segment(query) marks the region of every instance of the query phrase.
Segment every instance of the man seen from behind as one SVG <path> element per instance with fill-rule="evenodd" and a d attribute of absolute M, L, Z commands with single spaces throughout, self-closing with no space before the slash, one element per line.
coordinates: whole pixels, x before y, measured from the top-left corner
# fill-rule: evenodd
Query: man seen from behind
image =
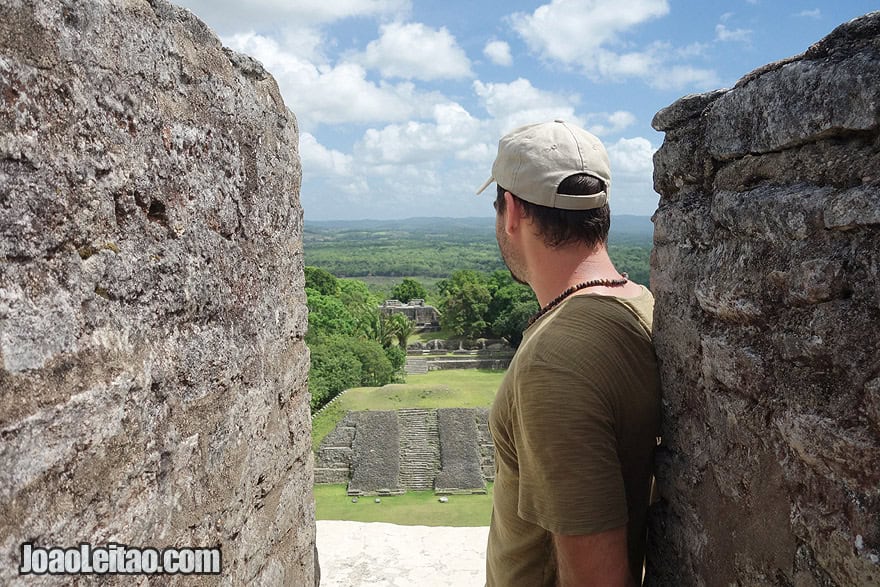
<path fill-rule="evenodd" d="M 487 585 L 508 587 L 535 586 L 640 585 L 642 577 L 647 511 L 651 494 L 653 455 L 660 424 L 660 384 L 651 336 L 653 301 L 650 291 L 617 272 L 607 253 L 611 175 L 607 153 L 598 138 L 572 124 L 557 121 L 520 127 L 501 139 L 491 177 L 477 193 L 496 182 L 496 235 L 501 253 L 514 278 L 533 288 L 541 308 L 526 328 L 523 339 L 499 389 L 489 417 L 496 455 L 493 510 L 487 553 Z"/>

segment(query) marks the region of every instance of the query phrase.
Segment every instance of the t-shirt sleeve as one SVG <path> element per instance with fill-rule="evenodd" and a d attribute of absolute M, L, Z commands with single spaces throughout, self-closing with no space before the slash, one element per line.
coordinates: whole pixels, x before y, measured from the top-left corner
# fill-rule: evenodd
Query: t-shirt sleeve
<path fill-rule="evenodd" d="M 627 523 L 627 509 L 623 477 L 618 456 L 613 407 L 610 402 L 611 392 L 601 388 L 608 380 L 587 378 L 582 370 L 570 368 L 559 362 L 536 359 L 517 373 L 519 394 L 517 400 L 518 410 L 513 422 L 514 441 L 519 459 L 519 479 L 518 512 L 520 517 L 555 533 L 571 535 L 595 533 L 623 526 Z"/>

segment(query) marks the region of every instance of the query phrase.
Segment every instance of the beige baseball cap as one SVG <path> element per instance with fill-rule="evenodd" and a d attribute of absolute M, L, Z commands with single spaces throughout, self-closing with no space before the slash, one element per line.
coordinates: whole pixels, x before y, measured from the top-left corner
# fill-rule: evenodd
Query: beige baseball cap
<path fill-rule="evenodd" d="M 569 210 L 584 210 L 598 208 L 608 203 L 611 180 L 610 164 L 606 150 L 598 138 L 583 129 L 560 120 L 550 122 L 533 124 L 517 128 L 500 139 L 498 153 L 492 168 L 492 176 L 477 190 L 478 195 L 494 182 L 522 199 L 538 205 Z M 582 173 L 590 175 L 602 181 L 605 187 L 604 191 L 590 195 L 570 195 L 557 193 L 560 183 L 569 176 Z"/>

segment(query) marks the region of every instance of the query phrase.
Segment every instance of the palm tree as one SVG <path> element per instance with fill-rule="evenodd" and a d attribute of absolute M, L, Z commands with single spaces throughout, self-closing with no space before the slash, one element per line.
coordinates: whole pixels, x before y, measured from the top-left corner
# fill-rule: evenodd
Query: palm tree
<path fill-rule="evenodd" d="M 397 338 L 400 348 L 406 350 L 408 338 L 412 335 L 415 329 L 414 324 L 403 314 L 397 313 L 391 315 L 388 320 L 390 323 L 392 333 Z"/>
<path fill-rule="evenodd" d="M 378 308 L 372 304 L 366 303 L 360 305 L 356 313 L 357 317 L 357 329 L 363 338 L 377 342 L 384 348 L 389 348 L 395 337 L 395 333 L 389 318 L 381 313 Z"/>

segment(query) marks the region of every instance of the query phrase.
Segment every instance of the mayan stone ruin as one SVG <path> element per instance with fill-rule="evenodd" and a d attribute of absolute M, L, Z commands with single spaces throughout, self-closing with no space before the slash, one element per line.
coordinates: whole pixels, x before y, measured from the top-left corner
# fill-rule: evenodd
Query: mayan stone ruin
<path fill-rule="evenodd" d="M 419 331 L 435 329 L 439 330 L 440 324 L 440 313 L 435 307 L 426 304 L 424 299 L 413 299 L 406 303 L 400 301 L 395 299 L 389 299 L 379 306 L 380 312 L 384 315 L 389 316 L 395 314 L 401 314 L 407 317 L 415 326 Z"/>
<path fill-rule="evenodd" d="M 433 490 L 439 494 L 468 493 L 485 493 L 487 481 L 494 480 L 494 449 L 488 427 L 488 410 L 463 408 L 422 409 L 411 408 L 394 411 L 348 412 L 334 430 L 321 442 L 316 458 L 315 483 L 346 483 L 349 495 L 395 495 L 414 490 Z"/>
<path fill-rule="evenodd" d="M 843 25 L 798 57 L 768 65 L 744 77 L 733 89 L 687 97 L 656 114 L 653 125 L 667 135 L 655 158 L 654 187 L 662 196 L 656 215 L 651 286 L 656 297 L 655 334 L 664 388 L 664 439 L 657 472 L 663 498 L 653 520 L 648 575 L 653 585 L 758 585 L 839 586 L 880 585 L 880 251 L 880 12 Z"/>
<path fill-rule="evenodd" d="M 201 21 L 162 0 L 101 1 L 19 0 L 0 4 L 0 549 L 0 584 L 58 584 L 51 578 L 17 577 L 19 544 L 28 540 L 44 546 L 108 545 L 221 547 L 224 573 L 219 577 L 161 577 L 160 584 L 309 585 L 314 584 L 314 538 L 313 471 L 307 386 L 308 352 L 303 342 L 306 320 L 301 244 L 302 223 L 297 127 L 271 76 L 253 59 L 227 51 Z M 101 584 L 131 584 L 131 577 L 102 577 Z"/>

